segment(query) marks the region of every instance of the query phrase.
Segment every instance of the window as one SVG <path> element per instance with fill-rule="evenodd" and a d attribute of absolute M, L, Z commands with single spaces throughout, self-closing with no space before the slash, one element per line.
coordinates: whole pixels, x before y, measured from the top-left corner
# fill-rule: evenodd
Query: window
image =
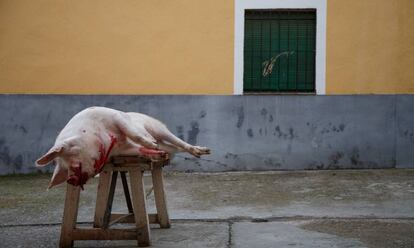
<path fill-rule="evenodd" d="M 292 9 L 274 10 L 249 10 L 245 9 L 245 14 L 244 37 L 244 50 L 243 91 L 247 93 L 252 92 L 315 92 L 316 18 L 316 11 L 313 9 L 304 9 L 296 10 Z"/>

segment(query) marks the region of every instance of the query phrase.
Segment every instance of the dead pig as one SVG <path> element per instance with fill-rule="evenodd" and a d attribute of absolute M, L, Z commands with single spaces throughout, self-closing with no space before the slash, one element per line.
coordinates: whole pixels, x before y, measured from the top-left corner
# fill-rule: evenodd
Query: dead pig
<path fill-rule="evenodd" d="M 87 180 L 99 173 L 107 160 L 110 156 L 119 155 L 154 155 L 163 156 L 167 154 L 173 155 L 178 152 L 187 152 L 197 157 L 210 153 L 209 149 L 205 147 L 190 145 L 172 134 L 163 123 L 145 114 L 130 112 L 128 113 L 104 107 L 90 107 L 80 112 L 73 117 L 62 130 L 57 137 L 54 145 L 49 151 L 36 161 L 37 167 L 42 167 L 54 160 L 56 165 L 53 175 L 48 187 L 49 188 L 67 181 L 71 184 L 83 187 Z M 73 175 L 68 179 L 68 170 L 73 171 Z"/>

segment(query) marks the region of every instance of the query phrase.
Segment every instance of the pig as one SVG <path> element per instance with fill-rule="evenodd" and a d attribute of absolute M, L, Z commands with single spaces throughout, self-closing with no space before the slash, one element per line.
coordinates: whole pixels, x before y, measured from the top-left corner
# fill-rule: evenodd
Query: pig
<path fill-rule="evenodd" d="M 36 161 L 36 167 L 42 167 L 54 161 L 56 165 L 55 169 L 47 189 L 49 189 L 66 181 L 71 184 L 82 188 L 89 178 L 93 177 L 100 172 L 110 156 L 123 155 L 139 155 L 148 156 L 171 157 L 178 152 L 187 152 L 198 158 L 203 155 L 210 154 L 210 148 L 192 145 L 185 142 L 172 134 L 164 124 L 158 120 L 142 113 L 128 112 L 124 112 L 117 110 L 104 107 L 89 107 L 76 114 L 59 133 L 53 146 L 50 150 Z M 68 171 L 72 171 L 70 177 Z"/>

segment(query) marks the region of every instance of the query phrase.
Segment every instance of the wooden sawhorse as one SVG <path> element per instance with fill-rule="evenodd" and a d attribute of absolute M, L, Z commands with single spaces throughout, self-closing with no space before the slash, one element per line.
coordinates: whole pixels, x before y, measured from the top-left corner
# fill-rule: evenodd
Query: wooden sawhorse
<path fill-rule="evenodd" d="M 155 223 L 159 224 L 161 228 L 169 228 L 170 225 L 164 188 L 162 169 L 170 161 L 167 159 L 159 159 L 157 160 L 139 156 L 118 156 L 112 157 L 110 162 L 106 164 L 100 174 L 97 195 L 93 228 L 76 228 L 80 191 L 80 187 L 67 184 L 67 188 L 63 220 L 61 231 L 60 244 L 60 248 L 73 247 L 73 240 L 137 240 L 139 246 L 151 246 L 149 223 Z M 128 208 L 129 213 L 123 214 L 118 214 L 112 213 L 112 205 L 118 174 L 120 174 Z M 144 186 L 143 175 L 144 171 L 150 171 L 152 176 L 153 187 L 157 214 L 147 214 L 146 205 L 146 198 Z M 109 227 L 116 223 L 135 223 L 135 228 L 130 228 L 114 229 Z M 132 196 L 129 190 L 126 176 L 129 173 Z"/>

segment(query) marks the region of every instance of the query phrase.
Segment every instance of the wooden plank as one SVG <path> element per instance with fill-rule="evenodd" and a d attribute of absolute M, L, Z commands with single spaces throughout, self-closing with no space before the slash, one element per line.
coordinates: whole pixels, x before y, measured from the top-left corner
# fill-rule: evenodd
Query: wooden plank
<path fill-rule="evenodd" d="M 155 162 L 160 164 L 164 164 L 165 165 L 169 163 L 169 158 L 150 158 L 142 156 L 136 155 L 138 156 L 115 156 L 111 158 L 111 163 L 115 164 L 113 165 L 133 164 L 150 164 L 151 162 Z"/>
<path fill-rule="evenodd" d="M 108 200 L 111 175 L 110 169 L 111 170 L 110 165 L 105 165 L 104 170 L 100 173 L 97 194 L 95 210 L 94 223 L 94 227 L 102 227 L 103 223 L 104 216 Z"/>
<path fill-rule="evenodd" d="M 111 183 L 108 195 L 108 199 L 107 202 L 104 216 L 103 221 L 103 225 L 101 226 L 105 229 L 108 228 L 110 216 L 111 216 L 112 207 L 113 201 L 116 185 L 118 173 L 119 172 L 115 171 L 112 174 L 112 176 Z"/>
<path fill-rule="evenodd" d="M 138 169 L 130 169 L 130 180 L 131 184 L 132 200 L 134 212 L 134 216 L 136 225 L 138 231 L 137 234 L 138 246 L 151 246 L 150 236 L 149 221 L 146 209 L 146 204 L 144 184 L 142 171 Z"/>
<path fill-rule="evenodd" d="M 153 161 L 151 162 L 153 167 L 156 166 L 161 167 L 166 166 L 168 165 L 170 161 L 168 160 L 162 160 L 158 161 Z"/>
<path fill-rule="evenodd" d="M 73 239 L 74 241 L 73 233 L 74 228 L 75 230 L 76 225 L 78 210 L 79 201 L 80 193 L 80 187 L 71 185 L 67 183 L 67 187 L 66 194 L 65 203 L 61 233 L 59 247 L 62 248 L 73 247 Z"/>
<path fill-rule="evenodd" d="M 119 218 L 116 218 L 111 214 L 109 226 L 112 226 L 113 224 L 120 223 L 129 223 L 127 222 L 120 222 L 123 220 L 127 218 L 128 217 L 132 217 L 133 221 L 133 223 L 135 223 L 134 220 L 135 220 L 133 216 L 133 213 L 128 213 L 130 214 L 122 214 L 117 217 Z"/>
<path fill-rule="evenodd" d="M 133 163 L 147 163 L 151 162 L 151 159 L 149 158 L 137 155 L 138 156 L 116 156 L 112 157 L 112 163 L 116 164 Z"/>
<path fill-rule="evenodd" d="M 121 178 L 124 192 L 125 198 L 129 213 L 133 213 L 133 209 L 131 199 L 128 185 L 126 177 L 126 172 L 121 172 Z"/>
<path fill-rule="evenodd" d="M 115 166 L 114 165 L 113 170 L 118 171 L 129 171 L 129 168 L 137 168 L 144 171 L 147 170 L 147 171 L 152 169 L 152 166 L 149 164 L 139 164 L 127 163 L 129 164 L 124 164 Z"/>
<path fill-rule="evenodd" d="M 149 222 L 149 223 L 154 224 L 158 224 L 159 222 L 158 214 L 148 214 Z"/>
<path fill-rule="evenodd" d="M 164 181 L 161 167 L 155 167 L 152 171 L 152 177 L 154 193 L 156 207 L 158 215 L 160 226 L 162 228 L 170 228 L 171 225 L 168 213 L 167 204 L 164 188 Z"/>
<path fill-rule="evenodd" d="M 111 229 L 91 228 L 77 228 L 73 230 L 73 239 L 76 240 L 135 240 L 137 236 L 137 231 L 135 228 L 129 229 Z"/>
<path fill-rule="evenodd" d="M 135 223 L 135 218 L 133 214 L 129 214 L 113 213 L 111 216 L 110 221 L 111 223 L 117 220 L 116 223 Z M 156 214 L 148 214 L 149 223 L 152 224 L 159 224 L 158 215 Z"/>

